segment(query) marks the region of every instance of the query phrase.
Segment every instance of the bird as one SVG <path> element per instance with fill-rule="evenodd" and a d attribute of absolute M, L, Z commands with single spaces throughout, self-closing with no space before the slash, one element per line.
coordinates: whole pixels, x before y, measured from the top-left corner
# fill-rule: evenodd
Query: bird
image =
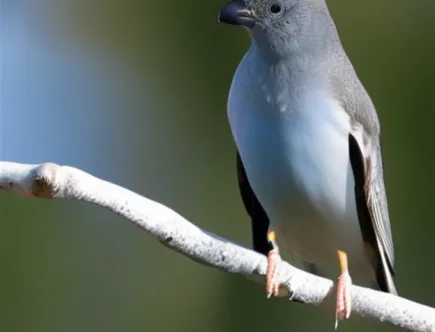
<path fill-rule="evenodd" d="M 251 44 L 235 71 L 228 94 L 227 113 L 232 134 L 237 150 L 236 161 L 239 187 L 243 202 L 251 220 L 253 249 L 267 256 L 266 289 L 268 297 L 278 295 L 280 285 L 278 280 L 279 268 L 283 258 L 295 266 L 320 276 L 337 279 L 335 322 L 350 318 L 352 307 L 350 289 L 353 282 L 357 284 L 397 295 L 394 279 L 394 248 L 385 187 L 379 119 L 373 102 L 362 84 L 344 49 L 325 0 L 232 0 L 225 4 L 219 13 L 218 22 L 241 26 L 249 32 Z"/>

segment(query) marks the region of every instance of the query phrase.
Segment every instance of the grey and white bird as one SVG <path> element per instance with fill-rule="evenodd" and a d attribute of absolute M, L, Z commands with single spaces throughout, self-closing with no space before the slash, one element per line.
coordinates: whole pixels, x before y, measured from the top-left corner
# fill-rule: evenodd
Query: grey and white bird
<path fill-rule="evenodd" d="M 373 104 L 357 75 L 342 46 L 334 23 L 324 0 L 233 0 L 225 5 L 219 15 L 219 21 L 246 27 L 252 39 L 251 46 L 239 64 L 232 81 L 227 104 L 229 121 L 238 152 L 237 163 L 240 189 L 245 206 L 252 220 L 253 241 L 254 249 L 268 256 L 267 293 L 276 295 L 279 287 L 276 276 L 281 253 L 292 264 L 325 277 L 334 278 L 338 275 L 336 320 L 348 318 L 351 312 L 350 286 L 352 282 L 349 271 L 357 284 L 396 294 L 393 278 L 394 251 L 384 183 L 379 121 Z"/>

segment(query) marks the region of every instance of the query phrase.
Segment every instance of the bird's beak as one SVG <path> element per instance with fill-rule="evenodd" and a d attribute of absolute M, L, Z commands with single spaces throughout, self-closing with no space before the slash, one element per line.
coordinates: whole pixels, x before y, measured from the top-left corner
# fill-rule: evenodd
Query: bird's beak
<path fill-rule="evenodd" d="M 250 10 L 247 9 L 245 3 L 241 0 L 232 0 L 225 5 L 220 12 L 218 18 L 219 22 L 222 22 L 235 25 L 239 25 L 243 26 L 247 28 L 251 28 L 255 25 L 255 21 L 252 14 Z"/>

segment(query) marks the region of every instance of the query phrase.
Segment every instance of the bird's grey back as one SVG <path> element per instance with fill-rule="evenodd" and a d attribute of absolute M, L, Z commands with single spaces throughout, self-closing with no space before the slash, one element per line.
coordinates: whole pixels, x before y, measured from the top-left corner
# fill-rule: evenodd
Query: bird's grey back
<path fill-rule="evenodd" d="M 324 58 L 320 62 L 322 72 L 326 75 L 325 79 L 335 99 L 339 102 L 349 115 L 352 125 L 363 129 L 363 140 L 368 140 L 371 142 L 364 142 L 370 144 L 372 153 L 371 160 L 378 164 L 370 166 L 375 167 L 375 174 L 374 178 L 370 180 L 376 189 L 373 192 L 376 197 L 370 197 L 379 203 L 380 212 L 382 216 L 385 233 L 383 239 L 386 243 L 385 249 L 392 267 L 394 264 L 394 255 L 388 208 L 384 180 L 380 133 L 380 123 L 373 103 L 367 92 L 362 84 L 341 43 L 336 26 L 331 16 L 324 0 L 311 0 L 313 10 L 324 18 L 320 21 L 324 24 L 323 28 L 327 36 L 322 36 L 326 43 L 324 50 L 325 52 L 318 54 Z"/>
<path fill-rule="evenodd" d="M 325 43 L 317 54 L 323 58 L 318 62 L 321 64 L 320 68 L 326 76 L 326 80 L 333 95 L 341 104 L 349 114 L 351 121 L 362 125 L 367 134 L 371 136 L 375 136 L 379 134 L 380 128 L 378 118 L 372 101 L 359 79 L 354 68 L 349 59 L 343 47 L 337 31 L 337 28 L 331 16 L 328 8 L 324 0 L 312 0 L 307 2 L 316 17 L 311 24 L 315 25 L 320 23 L 320 27 L 313 28 L 317 33 L 321 32 L 323 35 L 315 37 L 318 41 L 317 42 Z"/>

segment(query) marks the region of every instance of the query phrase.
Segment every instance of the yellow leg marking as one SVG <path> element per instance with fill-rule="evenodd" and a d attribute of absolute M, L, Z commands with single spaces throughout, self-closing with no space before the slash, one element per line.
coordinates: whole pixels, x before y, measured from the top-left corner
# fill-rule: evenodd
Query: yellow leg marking
<path fill-rule="evenodd" d="M 347 272 L 348 270 L 348 261 L 346 252 L 339 250 L 337 252 L 339 260 L 341 271 L 343 273 Z"/>
<path fill-rule="evenodd" d="M 267 235 L 268 241 L 274 244 L 276 243 L 276 236 L 275 231 L 271 230 L 269 230 Z"/>
<path fill-rule="evenodd" d="M 279 253 L 279 250 L 276 238 L 276 234 L 274 230 L 270 228 L 267 234 L 267 239 L 270 244 L 271 244 L 273 250 L 277 253 Z"/>

